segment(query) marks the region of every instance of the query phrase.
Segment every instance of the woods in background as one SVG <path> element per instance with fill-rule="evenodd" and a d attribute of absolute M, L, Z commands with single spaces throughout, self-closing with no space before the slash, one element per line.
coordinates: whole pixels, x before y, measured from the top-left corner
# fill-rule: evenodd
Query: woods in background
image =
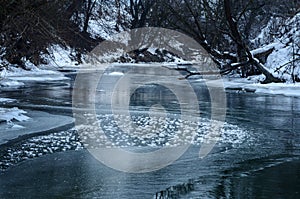
<path fill-rule="evenodd" d="M 94 34 L 93 29 L 95 25 L 105 33 L 111 34 L 130 29 L 142 27 L 162 27 L 180 31 L 192 37 L 208 51 L 221 70 L 230 71 L 239 68 L 243 77 L 261 73 L 265 74 L 267 81 L 272 82 L 282 81 L 273 75 L 264 68 L 264 58 L 270 51 L 262 52 L 255 54 L 251 50 L 260 47 L 265 41 L 252 41 L 260 34 L 262 29 L 270 23 L 274 23 L 273 31 L 268 34 L 270 40 L 282 32 L 275 30 L 283 26 L 285 19 L 295 16 L 300 10 L 300 0 L 281 1 L 277 0 L 162 0 L 54 0 L 2 0 L 0 4 L 0 59 L 5 60 L 9 63 L 23 68 L 26 60 L 38 65 L 45 62 L 41 55 L 49 53 L 47 49 L 50 45 L 57 44 L 74 49 L 75 53 L 74 59 L 81 61 L 81 55 L 89 51 L 105 39 L 104 34 Z M 297 49 L 295 55 L 297 60 Z M 298 44 L 295 44 L 296 49 Z"/>

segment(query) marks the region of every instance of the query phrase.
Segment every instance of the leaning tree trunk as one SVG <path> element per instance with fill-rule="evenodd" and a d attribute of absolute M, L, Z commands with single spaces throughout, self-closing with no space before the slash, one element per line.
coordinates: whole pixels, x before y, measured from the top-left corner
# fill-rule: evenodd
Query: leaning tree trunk
<path fill-rule="evenodd" d="M 232 17 L 232 14 L 230 0 L 224 0 L 224 6 L 226 18 L 227 21 L 230 29 L 231 35 L 232 38 L 237 45 L 238 52 L 237 53 L 239 57 L 238 60 L 240 62 L 244 62 L 246 58 L 248 60 L 248 64 L 252 64 L 256 66 L 258 70 L 260 70 L 266 77 L 264 83 L 277 82 L 283 82 L 283 80 L 274 76 L 271 72 L 268 71 L 265 67 L 258 59 L 253 56 L 249 49 L 249 48 L 243 40 L 241 34 L 238 29 L 238 25 L 236 20 Z"/>
<path fill-rule="evenodd" d="M 258 59 L 253 57 L 252 55 L 248 55 L 251 56 L 250 63 L 254 64 L 258 69 L 259 70 L 266 76 L 266 79 L 262 82 L 265 83 L 270 83 L 274 82 L 276 83 L 281 82 L 285 82 L 281 79 L 273 76 L 273 74 L 268 71 L 265 67 Z M 249 53 L 251 54 L 250 50 Z"/>

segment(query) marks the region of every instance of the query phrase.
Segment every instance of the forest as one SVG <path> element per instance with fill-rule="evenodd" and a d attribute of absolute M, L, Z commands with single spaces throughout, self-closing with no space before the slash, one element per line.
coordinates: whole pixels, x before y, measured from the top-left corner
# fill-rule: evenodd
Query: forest
<path fill-rule="evenodd" d="M 300 35 L 299 25 L 300 0 L 281 1 L 277 0 L 163 0 L 57 0 L 2 0 L 0 4 L 0 69 L 12 65 L 26 69 L 26 61 L 38 66 L 44 64 L 49 64 L 49 60 L 54 59 L 52 47 L 57 46 L 64 49 L 69 49 L 66 56 L 78 64 L 82 63 L 85 55 L 101 42 L 107 39 L 113 34 L 132 29 L 144 27 L 159 27 L 179 31 L 195 39 L 211 56 L 220 69 L 221 74 L 238 73 L 242 77 L 260 74 L 265 74 L 264 83 L 294 81 L 300 81 Z M 281 60 L 279 56 L 283 49 L 287 57 Z M 136 49 L 134 53 L 143 53 L 146 49 Z M 149 60 L 134 60 L 141 62 L 148 62 Z M 277 57 L 277 62 L 269 57 Z M 165 61 L 160 59 L 154 59 L 154 61 Z"/>

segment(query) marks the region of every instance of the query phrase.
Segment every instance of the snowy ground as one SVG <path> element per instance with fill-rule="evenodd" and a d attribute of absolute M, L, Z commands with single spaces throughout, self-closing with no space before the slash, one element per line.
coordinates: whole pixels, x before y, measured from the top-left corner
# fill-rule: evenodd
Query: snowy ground
<path fill-rule="evenodd" d="M 19 68 L 14 67 L 12 66 L 7 69 L 5 69 L 1 72 L 0 77 L 0 88 L 3 87 L 7 87 L 18 88 L 24 86 L 26 82 L 31 81 L 45 81 L 43 82 L 52 81 L 56 81 L 68 79 L 67 77 L 66 77 L 61 73 L 57 71 L 51 70 L 40 69 L 30 64 L 28 64 L 30 70 L 26 70 Z"/>
<path fill-rule="evenodd" d="M 271 94 L 300 97 L 300 83 L 277 83 L 263 84 L 259 83 L 259 80 L 262 80 L 263 76 L 255 76 L 247 78 L 247 79 L 234 76 L 232 77 L 227 76 L 223 78 L 224 86 L 226 89 L 239 90 L 239 92 L 252 92 L 264 94 Z M 64 80 L 68 78 L 58 71 L 52 70 L 34 68 L 30 71 L 26 71 L 21 69 L 11 68 L 2 73 L 2 79 L 0 79 L 0 87 L 7 87 L 16 88 L 24 86 L 26 82 L 31 81 L 39 81 L 43 82 Z M 72 66 L 64 67 L 59 68 L 62 69 L 71 69 L 75 70 L 80 68 L 80 70 L 90 69 L 94 67 L 82 65 L 73 68 Z M 142 67 L 148 67 L 150 63 L 138 64 L 130 64 L 132 63 L 124 64 L 116 63 L 111 65 L 112 67 L 115 66 L 119 67 L 121 65 L 138 65 Z M 116 71 L 114 71 L 107 74 L 115 76 L 124 75 L 124 73 Z M 158 65 L 176 66 L 178 63 L 160 63 Z M 0 98 L 0 102 L 11 101 L 14 99 L 6 99 Z M 151 63 L 157 65 L 158 63 Z"/>
<path fill-rule="evenodd" d="M 234 78 L 224 78 L 223 80 L 225 89 L 229 89 L 238 90 L 238 92 L 253 92 L 263 94 L 271 94 L 288 96 L 295 97 L 300 97 L 300 83 L 278 83 L 262 84 L 257 82 L 257 78 L 250 79 Z"/>
<path fill-rule="evenodd" d="M 15 99 L 5 98 L 0 98 L 0 103 L 9 103 L 15 101 Z"/>

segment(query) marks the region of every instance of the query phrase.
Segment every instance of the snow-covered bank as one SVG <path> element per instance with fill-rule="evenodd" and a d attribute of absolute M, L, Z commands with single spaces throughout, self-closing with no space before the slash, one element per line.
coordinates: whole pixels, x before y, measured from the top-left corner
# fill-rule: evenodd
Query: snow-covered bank
<path fill-rule="evenodd" d="M 9 66 L 7 70 L 6 68 L 1 72 L 0 79 L 0 87 L 11 87 L 16 88 L 21 87 L 25 85 L 25 82 L 32 81 L 57 81 L 69 79 L 66 77 L 61 73 L 57 71 L 52 70 L 40 69 L 32 65 L 28 64 L 30 69 L 26 70 L 12 66 Z"/>
<path fill-rule="evenodd" d="M 0 103 L 8 103 L 16 101 L 15 99 L 5 98 L 0 98 Z"/>
<path fill-rule="evenodd" d="M 0 80 L 0 87 L 4 87 L 17 88 L 21 87 L 25 85 L 23 82 L 15 81 L 11 79 L 2 79 L 4 80 Z"/>
<path fill-rule="evenodd" d="M 280 78 L 288 82 L 292 82 L 296 79 L 300 80 L 300 27 L 300 12 L 294 16 L 290 18 L 285 20 L 284 23 L 278 18 L 272 18 L 265 28 L 263 28 L 261 32 L 256 38 L 251 41 L 255 49 L 251 51 L 254 54 L 265 52 L 271 49 L 271 53 L 266 57 L 265 64 L 266 68 L 276 77 Z"/>
<path fill-rule="evenodd" d="M 49 81 L 62 80 L 69 79 L 63 75 L 63 74 L 56 71 L 48 70 L 43 70 L 36 67 L 35 67 L 30 70 L 25 70 L 18 68 L 10 67 L 8 71 L 7 69 L 6 75 L 3 78 L 17 81 Z"/>
<path fill-rule="evenodd" d="M 238 92 L 253 92 L 263 94 L 271 94 L 288 96 L 295 97 L 300 97 L 300 83 L 275 83 L 265 84 L 257 83 L 257 80 L 256 82 L 254 77 L 254 79 L 231 78 L 223 78 L 224 86 L 227 89 L 238 90 Z"/>
<path fill-rule="evenodd" d="M 48 50 L 50 55 L 43 55 L 43 59 L 46 60 L 47 64 L 46 65 L 42 65 L 38 68 L 52 68 L 54 69 L 66 67 L 77 67 L 79 63 L 78 64 L 78 60 L 76 60 L 76 51 L 73 49 L 67 46 L 68 47 L 64 47 L 59 45 L 52 45 L 46 50 Z M 83 57 L 86 55 L 82 54 Z"/>

